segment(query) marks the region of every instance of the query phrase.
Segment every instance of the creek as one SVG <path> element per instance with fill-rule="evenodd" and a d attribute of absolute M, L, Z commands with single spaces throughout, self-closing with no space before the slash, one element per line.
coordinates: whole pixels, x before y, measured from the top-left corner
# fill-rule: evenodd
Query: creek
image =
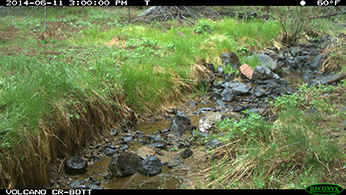
<path fill-rule="evenodd" d="M 253 53 L 258 56 L 259 64 L 254 70 L 244 65 L 240 66 L 239 58 L 233 53 L 225 53 L 220 55 L 223 65 L 216 68 L 211 64 L 204 64 L 206 76 L 203 81 L 211 87 L 206 97 L 191 100 L 179 109 L 172 109 L 159 119 L 154 118 L 140 123 L 133 127 L 114 131 L 114 136 L 106 139 L 101 143 L 90 143 L 89 147 L 83 155 L 88 164 L 85 172 L 73 175 L 63 174 L 50 180 L 51 188 L 79 188 L 102 189 L 177 189 L 188 185 L 189 179 L 195 173 L 211 165 L 209 159 L 205 158 L 208 154 L 207 149 L 221 145 L 216 139 L 206 142 L 200 141 L 209 136 L 216 129 L 212 127 L 215 122 L 225 118 L 236 118 L 246 117 L 248 113 L 252 112 L 260 114 L 267 120 L 275 120 L 265 112 L 269 100 L 284 95 L 296 92 L 295 87 L 305 83 L 309 86 L 315 86 L 319 84 L 329 84 L 333 81 L 338 82 L 341 75 L 318 75 L 322 68 L 323 60 L 326 56 L 321 54 L 322 49 L 327 45 L 334 44 L 333 39 L 326 37 L 309 44 L 301 44 L 297 47 L 288 48 L 280 51 L 274 47 L 269 48 L 261 53 Z M 138 158 L 142 164 L 139 170 L 126 174 L 133 158 Z M 223 69 L 227 65 L 239 70 L 239 76 L 235 77 L 234 74 L 225 74 Z M 149 162 L 147 174 L 143 174 L 143 162 L 153 156 L 158 157 Z M 129 164 L 122 169 L 121 158 L 128 160 Z M 110 165 L 114 165 L 114 169 L 110 170 Z M 150 175 L 154 170 L 160 170 Z"/>

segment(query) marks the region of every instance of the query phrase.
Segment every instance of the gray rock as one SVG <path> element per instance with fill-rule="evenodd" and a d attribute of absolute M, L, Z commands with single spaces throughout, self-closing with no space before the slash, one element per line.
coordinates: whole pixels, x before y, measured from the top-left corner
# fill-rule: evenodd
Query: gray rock
<path fill-rule="evenodd" d="M 85 173 L 88 166 L 87 161 L 83 158 L 80 156 L 76 156 L 74 157 L 70 157 L 65 160 L 64 164 L 65 172 L 68 174 L 78 174 Z"/>
<path fill-rule="evenodd" d="M 342 75 L 327 75 L 325 76 L 319 76 L 315 77 L 314 81 L 315 80 L 321 82 L 322 84 L 325 83 L 329 82 L 340 77 Z"/>
<path fill-rule="evenodd" d="M 104 188 L 98 185 L 93 182 L 89 183 L 88 183 L 86 187 L 86 188 L 91 189 L 96 189 L 97 190 L 104 189 Z"/>
<path fill-rule="evenodd" d="M 108 167 L 111 172 L 113 176 L 118 177 L 125 177 L 133 174 L 138 171 L 141 167 L 141 163 L 142 159 L 137 155 L 134 153 L 129 151 L 125 151 L 124 154 L 118 155 L 120 154 L 117 154 L 113 155 L 110 163 Z"/>
<path fill-rule="evenodd" d="M 231 81 L 233 82 L 226 82 L 223 84 L 225 87 L 226 89 L 226 87 L 230 88 L 238 94 L 241 94 L 248 93 L 250 89 L 250 87 L 245 84 L 241 82 L 235 81 Z"/>
<path fill-rule="evenodd" d="M 253 93 L 256 97 L 260 97 L 264 95 L 266 91 L 267 90 L 262 89 L 264 88 L 258 87 L 256 91 Z"/>
<path fill-rule="evenodd" d="M 311 60 L 309 67 L 311 70 L 319 70 L 321 67 L 323 63 L 323 55 L 319 55 L 315 57 Z"/>
<path fill-rule="evenodd" d="M 144 141 L 148 144 L 153 143 L 162 142 L 164 141 L 160 138 L 152 135 L 148 135 L 147 137 L 146 135 L 146 140 Z"/>
<path fill-rule="evenodd" d="M 235 91 L 231 89 L 227 88 L 225 89 L 224 89 L 221 95 L 222 97 L 221 99 L 222 101 L 231 102 L 235 96 Z"/>
<path fill-rule="evenodd" d="M 215 104 L 216 106 L 225 107 L 226 105 L 227 104 L 220 99 L 218 99 Z"/>
<path fill-rule="evenodd" d="M 84 189 L 87 188 L 83 185 L 81 184 L 85 184 L 87 181 L 87 179 L 83 179 L 85 180 L 76 180 L 72 182 L 68 185 L 69 188 L 74 189 L 80 188 Z"/>
<path fill-rule="evenodd" d="M 191 124 L 191 121 L 189 117 L 188 117 L 183 113 L 179 111 L 178 111 L 176 115 L 173 119 L 171 123 L 168 128 L 169 128 L 173 135 L 176 135 L 174 136 L 179 137 L 183 135 L 183 134 L 188 128 Z"/>
<path fill-rule="evenodd" d="M 115 154 L 115 153 L 119 153 L 117 152 L 119 151 L 113 148 L 107 147 L 103 150 L 103 153 L 107 156 L 111 156 Z"/>
<path fill-rule="evenodd" d="M 276 79 L 280 79 L 280 77 L 276 74 L 274 73 L 269 69 L 265 67 L 261 66 L 257 66 L 254 71 L 252 79 L 258 82 L 259 81 L 263 80 Z"/>
<path fill-rule="evenodd" d="M 293 55 L 291 56 L 296 56 L 301 54 L 301 49 L 298 47 L 290 47 L 290 49 L 289 49 L 291 54 Z"/>
<path fill-rule="evenodd" d="M 206 145 L 204 145 L 207 150 L 210 149 L 220 146 L 222 144 L 216 139 L 213 139 L 209 140 L 209 141 L 204 144 Z"/>
<path fill-rule="evenodd" d="M 260 108 L 251 108 L 247 110 L 246 114 L 255 113 L 253 114 L 258 114 L 264 109 Z"/>
<path fill-rule="evenodd" d="M 258 59 L 261 64 L 260 65 L 268 68 L 272 71 L 275 72 L 275 71 L 279 71 L 280 68 L 278 66 L 276 62 L 272 58 L 267 55 L 263 54 L 258 54 Z"/>
<path fill-rule="evenodd" d="M 161 160 L 154 156 L 151 156 L 145 159 L 141 162 L 142 167 L 140 168 L 139 172 L 145 175 L 152 176 L 157 174 L 161 172 L 162 168 L 162 165 Z"/>
<path fill-rule="evenodd" d="M 223 74 L 224 72 L 224 70 L 221 65 L 217 67 L 217 71 L 216 72 L 220 74 Z"/>

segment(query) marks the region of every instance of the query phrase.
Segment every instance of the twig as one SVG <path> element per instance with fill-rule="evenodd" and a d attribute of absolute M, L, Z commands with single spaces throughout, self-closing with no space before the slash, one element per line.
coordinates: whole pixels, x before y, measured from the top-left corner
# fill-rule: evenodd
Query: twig
<path fill-rule="evenodd" d="M 301 142 L 296 142 L 289 144 L 280 148 L 276 150 L 276 152 L 280 151 L 280 150 L 290 146 L 293 145 L 297 144 L 301 144 Z"/>
<path fill-rule="evenodd" d="M 314 152 L 315 155 L 317 160 L 318 160 L 318 162 L 324 166 L 328 171 L 330 174 L 330 171 L 327 166 L 322 163 L 319 159 L 316 153 Z"/>

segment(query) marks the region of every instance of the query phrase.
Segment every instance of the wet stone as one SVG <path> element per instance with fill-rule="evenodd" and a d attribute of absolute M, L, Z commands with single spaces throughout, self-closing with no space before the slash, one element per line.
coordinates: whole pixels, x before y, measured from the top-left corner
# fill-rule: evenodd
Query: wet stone
<path fill-rule="evenodd" d="M 185 150 L 181 152 L 180 156 L 184 159 L 185 159 L 193 155 L 193 151 L 191 149 L 187 148 Z"/>
<path fill-rule="evenodd" d="M 85 180 L 76 180 L 72 182 L 67 186 L 72 189 L 77 189 L 77 188 L 81 189 L 85 189 L 86 187 L 82 184 L 85 184 L 87 181 L 87 179 L 83 179 Z"/>
<path fill-rule="evenodd" d="M 225 89 L 224 89 L 221 95 L 222 96 L 221 100 L 223 101 L 230 102 L 234 99 L 235 95 L 235 91 L 231 89 L 227 88 Z"/>
<path fill-rule="evenodd" d="M 206 145 L 204 145 L 207 150 L 210 149 L 220 146 L 222 144 L 216 139 L 213 139 L 209 140 L 209 141 L 204 144 Z"/>
<path fill-rule="evenodd" d="M 162 168 L 162 164 L 160 160 L 155 156 L 151 156 L 141 161 L 141 163 L 142 167 L 140 168 L 139 172 L 145 175 L 152 176 L 157 174 L 161 172 Z"/>
<path fill-rule="evenodd" d="M 110 163 L 108 167 L 111 172 L 113 176 L 120 177 L 125 177 L 133 174 L 141 167 L 141 163 L 142 159 L 137 155 L 134 153 L 129 151 L 125 151 L 124 154 L 118 155 L 120 154 L 117 154 L 113 155 Z"/>
<path fill-rule="evenodd" d="M 118 150 L 108 147 L 106 147 L 103 151 L 103 153 L 107 156 L 111 156 L 116 153 L 118 153 Z"/>
<path fill-rule="evenodd" d="M 65 166 L 65 172 L 68 174 L 76 174 L 85 173 L 88 166 L 87 161 L 83 158 L 80 156 L 74 156 L 76 157 L 71 157 L 67 158 L 67 159 L 64 164 Z"/>
<path fill-rule="evenodd" d="M 321 55 L 319 55 L 315 57 L 311 60 L 309 67 L 311 70 L 319 70 L 320 66 L 321 67 L 323 63 L 323 56 Z"/>
<path fill-rule="evenodd" d="M 241 94 L 248 93 L 250 89 L 250 87 L 245 84 L 241 82 L 235 81 L 231 81 L 233 82 L 225 82 L 223 85 L 226 87 L 230 88 L 235 92 L 238 94 Z"/>

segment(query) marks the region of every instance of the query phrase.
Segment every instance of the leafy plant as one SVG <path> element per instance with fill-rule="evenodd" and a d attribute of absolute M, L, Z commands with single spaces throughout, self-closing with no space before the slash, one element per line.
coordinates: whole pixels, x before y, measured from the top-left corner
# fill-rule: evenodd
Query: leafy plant
<path fill-rule="evenodd" d="M 195 27 L 194 30 L 195 33 L 206 33 L 204 32 L 211 33 L 213 30 L 213 25 L 211 20 L 209 19 L 203 19 L 202 21 L 201 19 Z"/>

